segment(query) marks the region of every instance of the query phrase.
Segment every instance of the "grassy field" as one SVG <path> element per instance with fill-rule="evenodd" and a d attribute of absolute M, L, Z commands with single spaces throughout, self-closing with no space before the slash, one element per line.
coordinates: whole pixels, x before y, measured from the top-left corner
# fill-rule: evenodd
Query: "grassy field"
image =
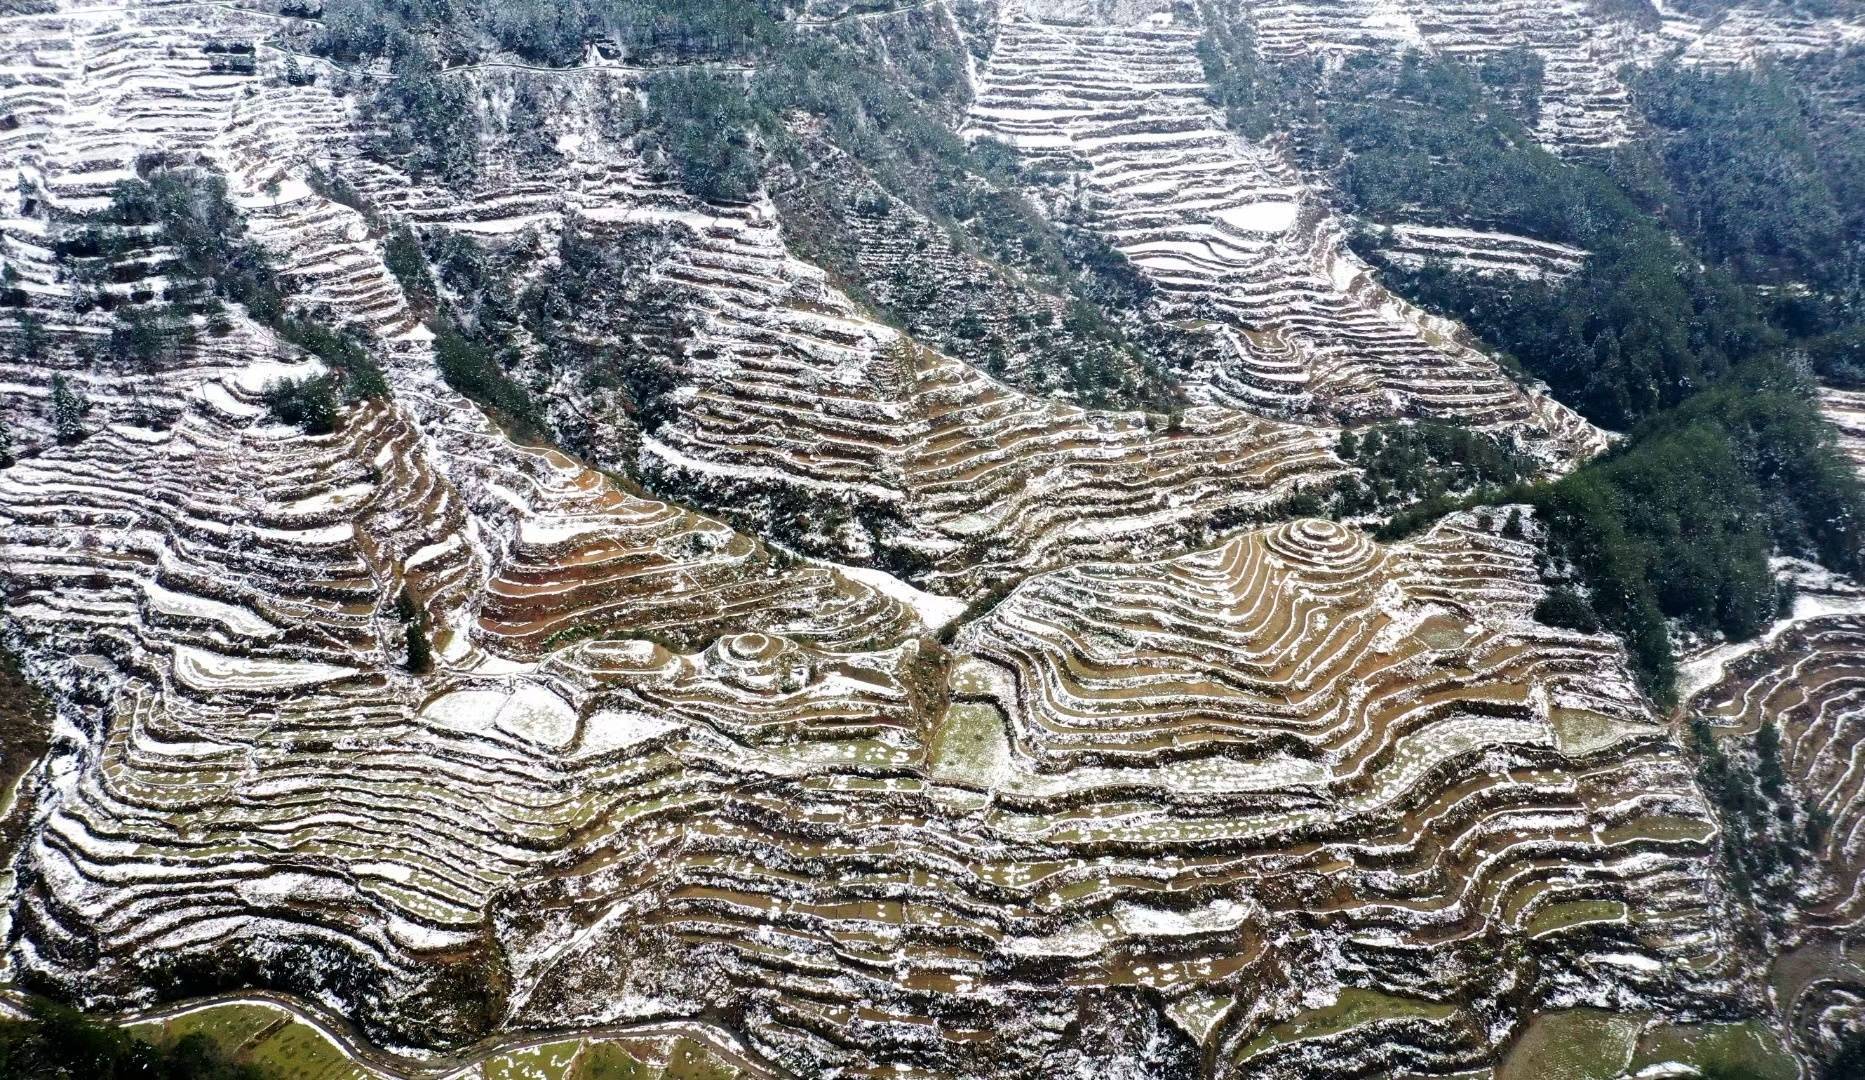
<path fill-rule="evenodd" d="M 1239 1060 L 1246 1060 L 1285 1043 L 1337 1034 L 1364 1025 L 1381 1021 L 1402 1019 L 1443 1020 L 1456 1013 L 1456 1006 L 1399 996 L 1361 988 L 1346 988 L 1333 1005 L 1305 1012 L 1265 1032 L 1247 1045 L 1239 1055 Z"/>
<path fill-rule="evenodd" d="M 351 1062 L 338 1046 L 319 1029 L 300 1020 L 285 1009 L 259 1003 L 240 1003 L 208 1007 L 170 1019 L 133 1025 L 130 1030 L 139 1037 L 158 1044 L 172 1042 L 194 1032 L 204 1034 L 230 1058 L 258 1066 L 268 1078 L 279 1080 L 374 1080 L 375 1073 Z"/>
<path fill-rule="evenodd" d="M 382 1080 L 379 1072 L 349 1060 L 325 1032 L 280 1007 L 254 1002 L 211 1006 L 170 1019 L 131 1024 L 131 1033 L 147 1041 L 165 1045 L 197 1032 L 205 1035 L 231 1059 L 258 1067 L 269 1080 Z M 494 1054 L 465 1067 L 450 1080 L 734 1080 L 740 1071 L 722 1062 L 701 1042 L 680 1036 L 667 1045 L 625 1043 L 621 1041 L 569 1038 Z"/>
<path fill-rule="evenodd" d="M 1589 1009 L 1574 1009 L 1543 1013 L 1532 1020 L 1496 1070 L 1496 1080 L 1614 1080 L 1622 1074 L 1631 1059 L 1642 1022 L 1636 1017 Z"/>
<path fill-rule="evenodd" d="M 1623 902 L 1612 900 L 1592 901 L 1571 901 L 1549 904 L 1536 913 L 1527 928 L 1530 935 L 1539 935 L 1590 923 L 1626 921 L 1630 913 Z"/>
<path fill-rule="evenodd" d="M 1639 1043 L 1632 1064 L 1633 1071 L 1668 1062 L 1682 1063 L 1712 1075 L 1727 1075 L 1764 1080 L 1796 1080 L 1798 1070 L 1793 1057 L 1786 1052 L 1778 1037 L 1758 1020 L 1735 1024 L 1683 1025 L 1659 1025 L 1648 1031 Z"/>

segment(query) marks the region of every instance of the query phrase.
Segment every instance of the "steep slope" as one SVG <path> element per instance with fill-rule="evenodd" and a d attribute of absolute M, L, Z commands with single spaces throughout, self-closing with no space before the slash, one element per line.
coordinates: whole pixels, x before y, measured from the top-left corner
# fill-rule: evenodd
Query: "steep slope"
<path fill-rule="evenodd" d="M 1354 419 L 1417 414 L 1491 425 L 1519 425 L 1567 455 L 1598 449 L 1598 436 L 1561 406 L 1512 385 L 1491 362 L 1457 343 L 1453 327 L 1429 319 L 1384 293 L 1346 249 L 1339 225 L 1303 188 L 1297 175 L 1272 147 L 1252 145 L 1227 130 L 1210 105 L 1196 47 L 1200 30 L 1175 25 L 1170 14 L 1153 14 L 1125 25 L 1043 20 L 1043 5 L 1027 4 L 1008 12 L 970 120 L 975 134 L 1001 139 L 1024 153 L 1058 159 L 1075 180 L 1052 197 L 1078 212 L 1158 283 L 1174 316 L 1218 320 L 1217 334 L 1225 347 L 1216 369 L 1194 374 L 1192 386 L 1210 401 Z"/>
<path fill-rule="evenodd" d="M 625 955 L 627 987 L 746 1003 L 753 1040 L 807 1073 L 824 1065 L 965 1074 L 1044 1075 L 1105 1052 L 1172 1072 L 1176 1044 L 1194 1038 L 1219 1074 L 1312 1076 L 1427 1062 L 1442 1068 L 1488 1054 L 1485 1017 L 1515 994 L 1633 992 L 1663 1000 L 1689 986 L 1710 990 L 1727 973 L 1714 917 L 1698 887 L 1710 829 L 1680 761 L 1623 682 L 1599 683 L 1600 639 L 1515 637 L 1534 589 L 1525 546 L 1454 525 L 1390 554 L 1325 522 L 1251 533 L 1209 551 L 1151 566 L 1089 566 L 1032 579 L 957 641 L 948 705 L 909 768 L 879 768 L 866 778 L 800 775 L 749 801 L 728 827 L 700 819 L 607 841 L 582 855 L 588 865 L 541 884 L 512 908 L 523 1018 L 602 1022 L 623 1014 L 588 997 Z M 1563 948 L 1479 970 L 1480 941 L 1526 932 Z M 1155 990 L 1168 1007 L 1136 1030 L 1107 1016 L 1076 1038 L 1048 1020 L 1085 1007 L 1146 1015 Z M 1450 564 L 1494 601 L 1453 609 L 1428 600 Z M 1325 1000 L 1386 1001 L 1394 1015 L 1330 1025 Z M 1147 1034 L 1146 1023 L 1177 1025 L 1183 1035 Z M 1488 762 L 1474 779 L 1455 763 Z M 1469 1013 L 1432 1003 L 1473 1000 Z"/>
<path fill-rule="evenodd" d="M 683 189 L 642 133 L 610 119 L 653 89 L 656 72 L 597 50 L 567 69 L 485 59 L 449 73 L 484 115 L 503 118 L 470 182 L 453 186 L 384 151 L 368 85 L 395 76 L 303 55 L 306 19 L 216 3 L 138 3 L 0 15 L 0 255 L 6 266 L 0 385 L 18 459 L 0 469 L 0 618 L 60 711 L 8 895 L 7 980 L 106 1011 L 258 986 L 299 996 L 377 1045 L 358 1059 L 421 1074 L 495 1061 L 399 1054 L 583 1031 L 637 1040 L 659 1069 L 696 1033 L 745 1074 L 877 1076 L 1349 1076 L 1484 1069 L 1540 1010 L 1592 1005 L 1681 1020 L 1758 1014 L 1763 994 L 1716 871 L 1721 825 L 1676 738 L 1638 691 L 1615 639 L 1539 624 L 1546 557 L 1533 516 L 1460 512 L 1403 544 L 1300 514 L 1318 491 L 1365 468 L 1336 454 L 1342 424 L 1431 418 L 1479 429 L 1558 473 L 1606 447 L 1605 435 L 1379 285 L 1279 145 L 1230 132 L 1210 103 L 1186 6 L 1031 0 L 941 11 L 977 55 L 966 134 L 1012 148 L 1027 195 L 1051 221 L 1122 252 L 1152 292 L 1126 325 L 1194 338 L 1179 414 L 1080 408 L 1019 385 L 1039 354 L 1119 339 L 1087 318 L 1041 345 L 1028 320 L 1074 302 L 966 242 L 966 226 L 904 205 L 837 223 L 855 278 L 810 263 L 795 189 L 708 200 Z M 1541 49 L 1550 53 L 1548 140 L 1579 151 L 1618 139 L 1616 83 L 1578 6 L 1246 4 L 1268 50 Z M 119 183 L 171 174 L 218 178 L 278 297 L 239 305 L 174 223 L 123 220 Z M 1839 828 L 1818 858 L 1854 877 L 1845 747 L 1843 679 L 1754 698 L 1784 732 L 1793 782 L 1817 791 Z M 277 384 L 327 373 L 304 327 L 343 326 L 387 381 L 315 434 L 277 422 Z M 1587 253 L 1516 236 L 1418 227 L 1394 235 L 1398 252 L 1557 279 Z M 998 290 L 1003 373 L 956 316 L 885 322 L 892 281 L 934 308 Z M 609 275 L 553 328 L 538 314 L 580 250 Z M 458 348 L 498 340 L 496 402 L 463 396 Z M 801 14 L 805 32 L 908 15 L 860 6 Z M 519 94 L 549 99 L 530 153 L 510 145 Z M 1843 654 L 1852 626 L 1813 624 L 1801 650 Z M 502 326 L 488 293 L 525 312 Z M 839 175 L 881 191 L 862 162 Z M 697 63 L 736 79 L 756 65 Z"/>

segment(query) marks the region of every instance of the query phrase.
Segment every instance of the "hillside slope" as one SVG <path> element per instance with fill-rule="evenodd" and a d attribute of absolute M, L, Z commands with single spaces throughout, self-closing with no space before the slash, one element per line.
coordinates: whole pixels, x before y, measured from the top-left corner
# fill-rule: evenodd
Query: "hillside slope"
<path fill-rule="evenodd" d="M 690 1039 L 745 1076 L 1449 1076 L 1520 1054 L 1535 1023 L 1609 1009 L 1648 1035 L 1762 1024 L 1775 1068 L 1824 1058 L 1857 1026 L 1852 990 L 1831 971 L 1789 994 L 1761 958 L 1846 949 L 1858 906 L 1850 599 L 1788 623 L 1668 717 L 1610 622 L 1552 618 L 1580 577 L 1551 524 L 1499 491 L 1558 481 L 1623 444 L 1505 354 L 1404 288 L 1393 268 L 1558 291 L 1600 261 L 1589 245 L 1468 214 L 1373 221 L 1324 161 L 1332 78 L 1433 64 L 1532 69 L 1506 128 L 1559 169 L 1610 169 L 1650 139 L 1638 72 L 1777 70 L 1840 117 L 1865 21 L 1815 4 L 1688 10 L 1605 3 L 1018 0 L 875 4 L 298 5 L 30 0 L 0 6 L 0 629 L 57 710 L 7 876 L 5 983 L 108 1014 L 255 990 L 293 997 L 359 1071 L 487 1076 L 524 1039 L 621 1039 L 674 1076 Z M 1736 740 L 1778 730 L 1783 780 L 1821 815 L 1795 819 L 1817 869 L 1770 927 L 1706 737 L 1687 718 Z M 1372 528 L 1417 502 L 1434 518 L 1407 537 Z M 1829 299 L 1827 281 L 1756 293 Z M 557 1074 L 604 1076 L 593 1048 Z M 1269 100 L 1291 70 L 1321 81 Z"/>

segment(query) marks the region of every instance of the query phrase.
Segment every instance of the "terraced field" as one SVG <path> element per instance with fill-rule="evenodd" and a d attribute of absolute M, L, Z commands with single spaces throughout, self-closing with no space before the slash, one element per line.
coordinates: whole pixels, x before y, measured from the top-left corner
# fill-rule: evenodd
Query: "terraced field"
<path fill-rule="evenodd" d="M 360 75 L 302 55 L 304 20 L 229 3 L 58 3 L 0 16 L 0 392 L 18 459 L 0 470 L 0 628 L 59 706 L 52 750 L 30 775 L 34 818 L 10 865 L 4 980 L 119 1015 L 152 1040 L 201 1031 L 238 1056 L 303 1077 L 1447 1076 L 1539 1052 L 1546 1016 L 1607 1009 L 1624 1064 L 1684 1060 L 1761 1010 L 1716 869 L 1721 826 L 1676 735 L 1637 690 L 1615 638 L 1543 626 L 1540 526 L 1464 511 L 1401 543 L 1289 509 L 1355 468 L 1334 453 L 1343 424 L 1432 417 L 1497 433 L 1559 473 L 1604 448 L 1605 435 L 1378 285 L 1280 149 L 1228 131 L 1207 100 L 1190 11 L 1140 4 L 1006 3 L 973 72 L 965 131 L 1074 178 L 1024 192 L 1120 249 L 1159 294 L 1137 321 L 1193 326 L 1214 358 L 1183 376 L 1193 404 L 1177 417 L 1080 408 L 989 374 L 942 321 L 898 329 L 796 249 L 782 194 L 709 204 L 656 172 L 642 146 L 594 121 L 606 96 L 642 93 L 645 73 L 620 61 L 552 71 L 556 156 L 534 168 L 492 151 L 476 184 L 457 191 L 376 160 Z M 432 307 L 392 272 L 386 241 L 399 226 L 526 251 L 657 238 L 635 271 L 678 311 L 679 342 L 652 353 L 675 407 L 656 425 L 543 365 L 530 338 L 509 371 L 546 401 L 543 430 L 586 411 L 597 435 L 578 457 L 471 403 L 441 377 Z M 277 276 L 287 313 L 359 326 L 390 387 L 316 436 L 275 421 L 267 387 L 325 369 L 268 320 L 234 306 L 195 314 L 151 356 L 123 358 L 123 310 L 161 318 L 186 261 L 160 229 L 108 219 L 116 184 L 160 166 L 216 177 Z M 1806 931 L 1850 931 L 1859 869 L 1846 696 L 1857 616 L 1827 612 L 1722 667 L 1698 707 L 1734 739 L 1774 722 L 1791 782 L 1827 812 L 1824 892 L 1806 898 Z M 1539 5 L 1303 5 L 1245 4 L 1267 50 L 1532 47 L 1549 53 L 1548 141 L 1583 150 L 1618 138 L 1597 25 Z M 1587 253 L 1494 233 L 1416 225 L 1393 233 L 1395 258 L 1455 258 L 1485 272 L 1559 278 Z M 1003 322 L 1048 295 L 951 241 L 934 289 L 1016 281 Z M 1826 954 L 1796 996 L 1817 1039 L 1857 1000 Z M 746 512 L 786 498 L 820 510 L 811 535 Z M 876 283 L 903 257 L 871 222 L 857 248 Z M 453 73 L 500 102 L 504 74 Z"/>
<path fill-rule="evenodd" d="M 1573 247 L 1509 234 L 1445 227 L 1400 224 L 1375 239 L 1388 258 L 1401 265 L 1416 268 L 1436 261 L 1456 270 L 1483 275 L 1501 275 L 1542 280 L 1558 280 L 1576 271 L 1586 260 L 1587 252 Z"/>
<path fill-rule="evenodd" d="M 1856 1025 L 1865 988 L 1865 970 L 1858 966 L 1861 864 L 1858 777 L 1865 664 L 1865 596 L 1851 583 L 1817 571 L 1796 572 L 1800 591 L 1793 608 L 1757 641 L 1713 648 L 1685 666 L 1686 715 L 1734 767 L 1758 778 L 1762 801 L 1753 811 L 1724 807 L 1724 827 L 1740 833 L 1740 851 L 1760 854 L 1761 876 L 1750 888 L 1766 891 L 1764 926 L 1753 931 L 1770 939 L 1772 993 L 1790 1032 L 1801 1048 L 1829 1054 Z M 1822 394 L 1825 413 L 1839 431 L 1841 449 L 1865 468 L 1859 437 L 1858 394 L 1828 389 Z M 1776 779 L 1767 779 L 1770 757 L 1777 763 Z"/>
<path fill-rule="evenodd" d="M 1128 23 L 1082 22 L 1064 5 L 1060 18 L 1046 18 L 1043 4 L 1027 3 L 1007 13 L 969 120 L 973 136 L 1000 140 L 1031 158 L 1056 160 L 1075 180 L 1053 198 L 1067 200 L 1159 286 L 1175 316 L 1215 319 L 1220 358 L 1190 382 L 1209 401 L 1264 410 L 1359 419 L 1413 414 L 1526 429 L 1533 438 L 1554 444 L 1554 457 L 1584 455 L 1601 447 L 1599 433 L 1563 407 L 1506 379 L 1493 362 L 1458 342 L 1455 327 L 1410 308 L 1382 290 L 1344 245 L 1341 227 L 1273 146 L 1251 144 L 1229 130 L 1209 103 L 1196 47 L 1202 30 L 1162 13 Z"/>
<path fill-rule="evenodd" d="M 1228 18 L 1248 24 L 1265 55 L 1279 60 L 1320 57 L 1335 63 L 1358 54 L 1415 50 L 1477 62 L 1513 51 L 1531 52 L 1543 67 L 1534 132 L 1542 143 L 1562 153 L 1585 155 L 1623 144 L 1636 123 L 1629 94 L 1620 79 L 1621 67 L 1674 56 L 1685 64 L 1729 68 L 1842 56 L 1865 38 L 1865 23 L 1837 6 L 1806 11 L 1795 5 L 1762 2 L 1722 5 L 1709 17 L 1694 16 L 1672 4 L 1655 3 L 1641 16 L 1638 5 L 1593 4 L 1575 0 L 1536 3 L 1523 0 L 1364 0 L 1324 3 L 1299 0 L 1219 0 L 1212 6 Z"/>

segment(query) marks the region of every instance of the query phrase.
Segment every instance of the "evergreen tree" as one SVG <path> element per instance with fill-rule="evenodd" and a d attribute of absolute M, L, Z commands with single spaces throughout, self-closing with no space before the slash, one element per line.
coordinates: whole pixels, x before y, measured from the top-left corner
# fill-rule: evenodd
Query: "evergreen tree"
<path fill-rule="evenodd" d="M 1770 722 L 1764 721 L 1757 735 L 1758 778 L 1764 791 L 1771 796 L 1778 796 L 1786 780 L 1780 755 L 1780 738 L 1778 729 Z"/>
<path fill-rule="evenodd" d="M 262 397 L 272 418 L 278 422 L 296 425 L 308 434 L 328 434 L 336 429 L 339 407 L 334 381 L 329 374 L 294 380 L 290 379 L 274 381 L 264 387 Z"/>
<path fill-rule="evenodd" d="M 396 600 L 396 615 L 399 621 L 406 623 L 416 621 L 420 613 L 420 609 L 414 600 L 410 591 L 405 586 L 398 594 Z"/>
<path fill-rule="evenodd" d="M 404 639 L 406 655 L 404 666 L 407 671 L 416 674 L 425 674 L 432 670 L 432 650 L 426 634 L 426 623 L 425 614 L 410 589 L 404 586 L 395 599 L 395 615 L 404 625 Z"/>
<path fill-rule="evenodd" d="M 23 361 L 32 362 L 42 360 L 46 344 L 42 317 L 35 313 L 28 311 L 20 314 L 18 321 L 19 334 L 15 347 L 16 355 Z"/>
<path fill-rule="evenodd" d="M 419 620 L 407 622 L 404 629 L 407 656 L 405 663 L 406 669 L 415 674 L 425 674 L 432 670 L 432 651 L 424 630 Z"/>
<path fill-rule="evenodd" d="M 83 419 L 90 407 L 84 396 L 70 386 L 62 375 L 54 375 L 52 385 L 52 398 L 53 420 L 56 436 L 61 443 L 69 444 L 81 441 L 86 435 Z"/>

